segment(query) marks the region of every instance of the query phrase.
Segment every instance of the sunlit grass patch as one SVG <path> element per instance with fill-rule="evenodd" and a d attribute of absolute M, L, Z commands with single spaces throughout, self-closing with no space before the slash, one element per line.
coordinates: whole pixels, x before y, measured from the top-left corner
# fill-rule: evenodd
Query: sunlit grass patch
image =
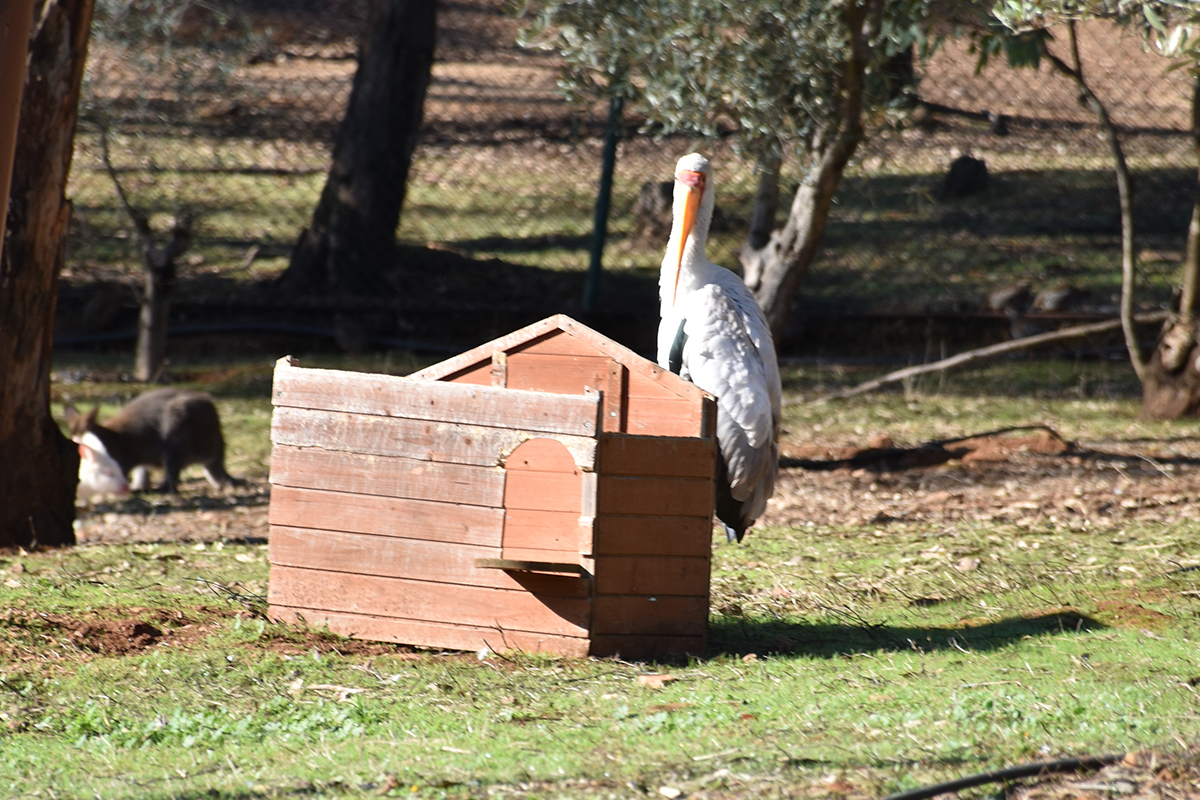
<path fill-rule="evenodd" d="M 741 798 L 830 793 L 830 785 L 872 796 L 1014 763 L 1149 748 L 1165 751 L 1200 736 L 1200 656 L 1200 540 L 1184 486 L 1196 424 L 1136 421 L 1137 397 L 1125 367 L 1101 361 L 1001 361 L 947 376 L 945 382 L 839 401 L 811 402 L 826 388 L 872 374 L 805 365 L 786 368 L 788 446 L 817 442 L 846 445 L 885 431 L 901 446 L 1036 422 L 1098 451 L 1149 438 L 1164 452 L 1151 489 L 1132 461 L 1114 458 L 1077 498 L 1069 487 L 1046 489 L 1025 461 L 997 475 L 948 463 L 907 479 L 872 473 L 807 484 L 793 519 L 777 512 L 735 547 L 714 536 L 708 652 L 702 658 L 646 663 L 508 653 L 444 653 L 336 637 L 322 628 L 275 624 L 263 617 L 269 586 L 268 543 L 220 532 L 243 508 L 265 519 L 265 498 L 211 493 L 193 474 L 181 498 L 141 497 L 82 511 L 88 526 L 107 516 L 157 540 L 0 556 L 0 724 L 8 727 L 0 758 L 0 792 L 16 795 L 51 788 L 62 796 L 430 796 L 637 797 L 668 789 Z M 222 415 L 233 470 L 268 488 L 271 364 L 194 361 L 176 365 L 185 386 L 211 391 Z M 55 397 L 112 412 L 145 387 L 119 380 L 120 364 L 104 358 L 70 356 L 54 368 L 79 380 L 55 386 Z M 312 365 L 404 373 L 418 362 L 381 354 L 353 360 L 317 358 Z M 843 505 L 842 514 L 806 515 L 803 500 L 825 494 Z M 852 516 L 867 496 L 889 499 L 892 514 Z M 788 468 L 779 483 L 786 500 L 808 476 Z M 963 497 L 938 501 L 955 513 L 923 510 L 936 491 Z"/>

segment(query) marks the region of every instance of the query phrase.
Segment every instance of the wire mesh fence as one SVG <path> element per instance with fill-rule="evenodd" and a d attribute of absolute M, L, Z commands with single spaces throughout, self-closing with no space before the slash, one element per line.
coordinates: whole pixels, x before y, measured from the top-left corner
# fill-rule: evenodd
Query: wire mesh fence
<path fill-rule="evenodd" d="M 821 253 L 801 289 L 800 308 L 806 313 L 949 315 L 1000 311 L 998 289 L 1014 286 L 1023 308 L 1105 314 L 1115 308 L 1120 272 L 1120 225 L 1111 157 L 1095 118 L 1078 100 L 1069 81 L 1047 68 L 1017 70 L 995 62 L 978 74 L 966 41 L 950 39 L 919 71 L 921 104 L 903 123 L 884 126 L 860 149 L 838 194 Z M 181 267 L 195 294 L 234 281 L 278 275 L 316 205 L 355 70 L 356 38 L 367 16 L 362 0 L 328 3 L 243 0 L 250 26 L 236 30 L 198 6 L 183 14 L 177 39 L 107 37 L 99 26 L 93 43 L 71 186 L 75 215 L 65 280 L 128 282 L 141 264 L 129 220 L 114 189 L 114 179 L 163 231 L 172 216 L 186 212 L 194 218 L 193 243 Z M 573 109 L 556 92 L 557 61 L 514 44 L 521 22 L 504 13 L 502 0 L 459 0 L 440 4 L 437 58 L 398 236 L 403 241 L 553 270 L 582 270 L 587 266 L 606 108 Z M 1189 138 L 1191 79 L 1143 49 L 1136 34 L 1093 23 L 1081 31 L 1084 72 L 1118 126 L 1135 178 L 1142 303 L 1168 303 L 1181 258 L 1198 168 Z M 694 148 L 710 152 L 716 170 L 719 211 L 709 249 L 713 261 L 734 266 L 750 220 L 756 175 L 727 143 L 641 135 L 628 115 L 618 153 L 604 265 L 608 271 L 655 272 L 666 236 L 639 198 L 644 184 L 669 180 L 675 159 Z M 947 192 L 946 169 L 964 153 L 986 163 L 987 187 L 976 193 Z M 784 196 L 798 181 L 794 162 L 784 162 Z"/>

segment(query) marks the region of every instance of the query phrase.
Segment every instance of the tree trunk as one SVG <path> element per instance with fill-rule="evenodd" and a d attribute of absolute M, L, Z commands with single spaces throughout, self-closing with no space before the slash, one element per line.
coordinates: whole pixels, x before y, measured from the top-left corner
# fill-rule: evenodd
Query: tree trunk
<path fill-rule="evenodd" d="M 160 265 L 146 263 L 144 271 L 144 286 L 139 313 L 134 375 L 136 380 L 144 382 L 154 382 L 161 379 L 166 365 L 166 344 L 170 297 L 175 281 L 175 266 L 173 260 Z"/>
<path fill-rule="evenodd" d="M 31 27 L 34 0 L 21 0 L 0 4 L 0 243 L 4 242 L 9 192 L 11 181 L 22 90 L 24 84 L 29 35 Z"/>
<path fill-rule="evenodd" d="M 765 155 L 758 160 L 759 179 L 756 191 L 748 239 L 743 251 L 752 256 L 743 260 L 743 279 L 752 292 L 759 290 L 762 278 L 761 269 L 763 265 L 762 260 L 753 258 L 752 254 L 762 250 L 770 241 L 771 234 L 774 229 L 779 202 L 779 183 L 782 161 L 778 155 Z"/>
<path fill-rule="evenodd" d="M 1117 183 L 1122 236 L 1122 289 L 1120 301 L 1120 317 L 1131 364 L 1141 382 L 1146 383 L 1147 369 L 1140 347 L 1133 318 L 1133 306 L 1136 264 L 1134 234 L 1132 181 L 1118 133 L 1102 101 L 1094 93 L 1085 79 L 1079 54 L 1075 21 L 1070 21 L 1067 30 L 1073 65 L 1069 65 L 1051 53 L 1045 51 L 1048 60 L 1055 68 L 1074 82 L 1082 100 L 1092 109 L 1109 146 Z"/>
<path fill-rule="evenodd" d="M 172 237 L 167 245 L 160 249 L 153 246 L 151 228 L 143 215 L 134 219 L 142 233 L 144 269 L 144 289 L 141 297 L 135 358 L 135 378 L 141 382 L 161 381 L 167 362 L 167 338 L 170 300 L 176 281 L 176 260 L 186 249 L 190 241 L 191 218 L 185 216 L 178 220 L 172 230 Z"/>
<path fill-rule="evenodd" d="M 71 161 L 78 103 L 93 8 L 92 0 L 42 0 L 36 7 L 20 119 L 7 223 L 8 235 L 0 261 L 0 403 L 0 546 L 73 545 L 74 498 L 78 477 L 77 448 L 61 434 L 49 410 L 49 382 L 58 273 L 61 267 L 71 207 L 64 194 Z"/>
<path fill-rule="evenodd" d="M 1188 231 L 1184 262 L 1182 266 L 1182 282 L 1180 304 L 1176 317 L 1163 332 L 1148 363 L 1143 385 L 1142 416 L 1155 419 L 1174 419 L 1184 416 L 1196 416 L 1200 411 L 1200 369 L 1197 362 L 1200 351 L 1197 342 L 1197 304 L 1200 297 L 1200 169 L 1198 169 L 1195 200 Z M 1192 126 L 1193 145 L 1197 160 L 1200 165 L 1200 75 L 1193 81 Z"/>
<path fill-rule="evenodd" d="M 336 138 L 331 169 L 309 228 L 301 233 L 287 270 L 280 278 L 279 287 L 287 293 L 361 295 L 377 293 L 386 286 L 382 275 L 394 265 L 394 239 L 400 216 L 411 158 L 417 139 L 434 50 L 436 31 L 436 0 L 371 0 L 368 22 L 360 44 L 359 59 L 348 107 Z"/>
<path fill-rule="evenodd" d="M 808 173 L 796 192 L 785 227 L 772 234 L 766 246 L 758 250 L 744 249 L 741 261 L 746 275 L 762 275 L 755 295 L 765 314 L 778 347 L 782 340 L 789 313 L 797 291 L 815 255 L 824 231 L 832 201 L 846 166 L 864 137 L 862 116 L 865 72 L 869 59 L 869 24 L 880 11 L 883 0 L 864 0 L 860 3 L 847 3 L 843 11 L 845 26 L 852 44 L 850 57 L 844 65 L 838 104 L 837 122 L 813 143 Z"/>

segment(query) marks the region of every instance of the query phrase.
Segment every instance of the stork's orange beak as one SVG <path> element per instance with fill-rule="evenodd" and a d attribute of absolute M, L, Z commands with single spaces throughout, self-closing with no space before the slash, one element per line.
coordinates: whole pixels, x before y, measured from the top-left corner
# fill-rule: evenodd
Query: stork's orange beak
<path fill-rule="evenodd" d="M 677 251 L 673 256 L 672 261 L 675 266 L 675 272 L 672 291 L 672 306 L 676 301 L 678 285 L 686 242 L 692 232 L 699 207 L 704 194 L 706 178 L 704 173 L 687 170 L 682 170 L 676 174 L 676 181 L 688 187 L 682 220 L 680 236 L 677 243 Z"/>

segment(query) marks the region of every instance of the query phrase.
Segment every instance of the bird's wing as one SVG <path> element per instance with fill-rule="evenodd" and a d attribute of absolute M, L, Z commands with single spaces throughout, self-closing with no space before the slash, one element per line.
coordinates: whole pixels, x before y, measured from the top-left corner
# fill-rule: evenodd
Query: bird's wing
<path fill-rule="evenodd" d="M 740 500 L 747 498 L 768 476 L 772 486 L 777 460 L 777 431 L 780 415 L 780 385 L 777 364 L 765 318 L 749 292 L 735 275 L 728 273 L 736 284 L 712 283 L 692 292 L 686 300 L 682 375 L 718 398 L 718 435 L 733 495 Z"/>

